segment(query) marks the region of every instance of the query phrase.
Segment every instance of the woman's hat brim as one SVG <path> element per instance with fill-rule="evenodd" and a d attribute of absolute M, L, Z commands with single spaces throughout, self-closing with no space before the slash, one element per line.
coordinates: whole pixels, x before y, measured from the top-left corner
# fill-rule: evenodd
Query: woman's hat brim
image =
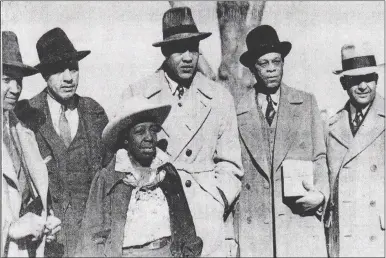
<path fill-rule="evenodd" d="M 143 118 L 148 118 L 153 122 L 157 123 L 161 126 L 168 116 L 171 109 L 171 105 L 160 105 L 152 108 L 137 112 L 133 113 L 123 114 L 116 117 L 111 120 L 106 126 L 102 133 L 102 140 L 108 147 L 113 148 L 117 143 L 118 137 L 121 131 L 139 121 Z"/>
<path fill-rule="evenodd" d="M 212 35 L 212 33 L 210 32 L 199 32 L 195 33 L 181 33 L 173 35 L 167 38 L 162 41 L 151 44 L 155 47 L 160 47 L 169 43 L 170 43 L 181 40 L 192 39 L 202 40 Z"/>
<path fill-rule="evenodd" d="M 378 72 L 382 69 L 384 69 L 385 63 L 375 66 L 367 67 L 363 67 L 354 69 L 346 70 L 336 70 L 332 72 L 336 75 L 344 76 L 345 75 L 350 76 L 354 76 L 363 75 L 371 73 Z"/>
<path fill-rule="evenodd" d="M 249 67 L 255 63 L 258 58 L 267 53 L 276 52 L 281 54 L 283 58 L 287 56 L 290 51 L 292 47 L 292 43 L 285 41 L 284 41 L 272 46 L 267 46 L 257 47 L 257 48 L 253 50 L 249 50 L 245 52 L 241 55 L 239 60 L 241 64 L 249 68 Z"/>
<path fill-rule="evenodd" d="M 57 63 L 65 61 L 74 60 L 80 61 L 80 60 L 84 58 L 92 52 L 89 50 L 85 50 L 83 51 L 79 51 L 68 53 L 65 54 L 61 56 L 57 56 L 52 58 L 48 60 L 44 60 L 36 66 L 34 67 L 40 71 L 46 66 L 50 66 Z"/>
<path fill-rule="evenodd" d="M 3 71 L 5 70 L 4 67 L 5 66 L 7 66 L 12 69 L 13 68 L 21 72 L 21 76 L 24 77 L 30 76 L 38 73 L 39 71 L 35 68 L 31 66 L 26 65 L 22 63 L 16 62 L 5 62 L 7 63 L 3 63 Z"/>

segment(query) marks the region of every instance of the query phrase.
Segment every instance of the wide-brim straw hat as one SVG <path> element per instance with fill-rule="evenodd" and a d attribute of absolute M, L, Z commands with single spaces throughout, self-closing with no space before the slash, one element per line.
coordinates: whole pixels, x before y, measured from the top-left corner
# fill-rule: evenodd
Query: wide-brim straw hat
<path fill-rule="evenodd" d="M 118 136 L 122 130 L 131 127 L 137 123 L 144 122 L 154 122 L 160 125 L 162 125 L 169 113 L 171 109 L 171 105 L 155 103 L 147 98 L 140 96 L 136 96 L 126 100 L 124 105 L 119 110 L 116 114 L 106 126 L 102 133 L 102 140 L 105 144 L 111 148 L 117 145 Z"/>
<path fill-rule="evenodd" d="M 191 39 L 202 40 L 208 37 L 213 33 L 209 32 L 199 32 L 197 27 L 194 21 L 190 7 L 175 7 L 177 8 L 172 8 L 166 11 L 163 17 L 163 40 L 152 44 L 155 47 L 159 47 L 169 43 L 181 40 Z"/>
<path fill-rule="evenodd" d="M 363 42 L 358 45 L 351 44 L 347 44 L 343 45 L 341 49 L 342 69 L 334 70 L 333 73 L 337 75 L 345 75 L 352 76 L 363 75 L 371 73 L 378 72 L 383 69 L 385 64 L 377 64 L 374 54 L 373 48 L 369 42 Z"/>

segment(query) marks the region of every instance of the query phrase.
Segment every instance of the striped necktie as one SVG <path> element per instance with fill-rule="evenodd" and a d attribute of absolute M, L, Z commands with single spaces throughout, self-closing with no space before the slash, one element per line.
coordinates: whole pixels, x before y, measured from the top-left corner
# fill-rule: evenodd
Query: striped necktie
<path fill-rule="evenodd" d="M 266 110 L 265 116 L 267 121 L 270 127 L 271 125 L 273 120 L 276 112 L 273 106 L 273 101 L 270 95 L 268 93 L 267 98 L 267 100 L 268 104 Z"/>
<path fill-rule="evenodd" d="M 352 123 L 353 125 L 352 132 L 354 136 L 357 132 L 362 122 L 364 117 L 362 112 L 359 108 L 356 113 Z"/>

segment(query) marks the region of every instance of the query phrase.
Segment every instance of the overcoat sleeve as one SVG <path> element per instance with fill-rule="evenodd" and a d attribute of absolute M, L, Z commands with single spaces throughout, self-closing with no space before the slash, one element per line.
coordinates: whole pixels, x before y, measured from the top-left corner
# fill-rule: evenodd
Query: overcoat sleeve
<path fill-rule="evenodd" d="M 324 215 L 325 210 L 329 196 L 329 184 L 327 162 L 326 155 L 325 129 L 316 100 L 314 96 L 312 96 L 311 104 L 312 106 L 312 129 L 313 151 L 314 177 L 314 184 L 315 188 L 321 192 L 325 196 L 325 201 L 320 215 Z"/>
<path fill-rule="evenodd" d="M 100 257 L 104 256 L 104 246 L 111 230 L 110 228 L 111 224 L 110 211 L 111 199 L 107 194 L 108 184 L 105 177 L 107 173 L 114 173 L 107 168 L 105 168 L 97 172 L 92 182 L 87 203 L 82 222 L 80 232 L 80 236 L 76 252 L 76 256 L 85 257 Z"/>
<path fill-rule="evenodd" d="M 223 118 L 220 127 L 214 159 L 215 165 L 215 173 L 216 185 L 223 199 L 225 208 L 230 207 L 241 191 L 241 178 L 243 177 L 244 173 L 241 160 L 241 150 L 238 132 L 237 119 L 233 98 L 230 97 L 228 101 L 222 104 L 224 112 L 222 116 Z"/>

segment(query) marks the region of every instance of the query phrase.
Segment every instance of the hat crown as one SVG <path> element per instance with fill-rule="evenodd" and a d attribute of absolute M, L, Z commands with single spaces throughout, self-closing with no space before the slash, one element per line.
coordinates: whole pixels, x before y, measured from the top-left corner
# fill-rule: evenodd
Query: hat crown
<path fill-rule="evenodd" d="M 351 44 L 346 44 L 342 46 L 341 51 L 341 56 L 342 60 L 351 59 L 351 58 L 367 56 L 374 56 L 374 53 L 370 43 L 366 42 L 364 42 L 360 44 L 356 46 L 356 45 L 349 43 Z"/>
<path fill-rule="evenodd" d="M 42 35 L 36 44 L 36 47 L 40 61 L 43 63 L 49 61 L 46 59 L 51 59 L 54 57 L 60 57 L 66 54 L 71 53 L 75 53 L 77 52 L 72 43 L 67 36 L 64 31 L 60 28 L 55 28 Z"/>
<path fill-rule="evenodd" d="M 9 64 L 18 63 L 22 64 L 22 59 L 18 42 L 18 39 L 15 33 L 11 31 L 3 31 L 2 34 L 2 60 L 3 64 Z"/>
<path fill-rule="evenodd" d="M 194 21 L 190 7 L 175 7 L 177 8 L 172 8 L 166 11 L 163 17 L 163 38 L 165 39 L 173 35 L 181 33 L 194 33 L 199 31 Z"/>
<path fill-rule="evenodd" d="M 246 40 L 247 48 L 250 50 L 263 46 L 271 46 L 280 43 L 276 30 L 272 27 L 268 25 L 262 25 L 257 27 L 248 33 Z"/>

